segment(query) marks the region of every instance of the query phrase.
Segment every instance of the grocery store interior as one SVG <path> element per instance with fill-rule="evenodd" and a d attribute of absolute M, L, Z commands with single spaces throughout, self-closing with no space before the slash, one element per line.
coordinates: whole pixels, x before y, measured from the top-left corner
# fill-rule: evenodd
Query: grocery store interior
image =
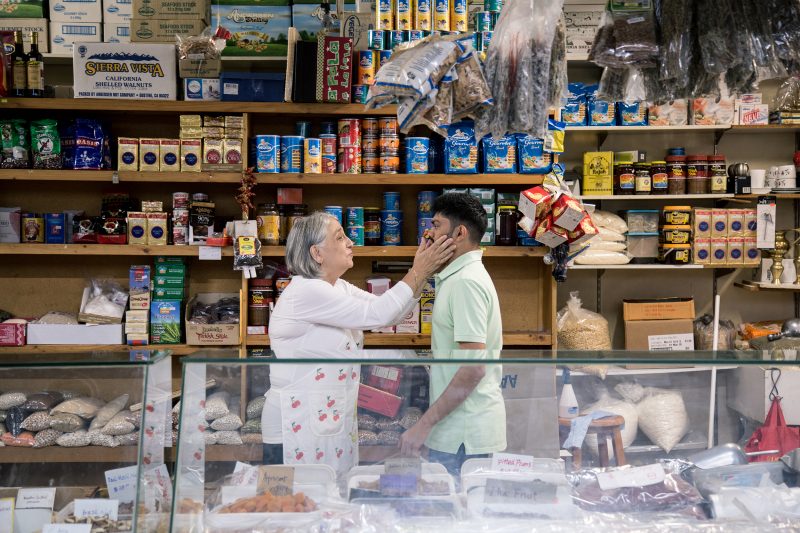
<path fill-rule="evenodd" d="M 800 0 L 194 0 L 0 0 L 0 533 L 491 531 L 711 531 L 800 531 Z"/>

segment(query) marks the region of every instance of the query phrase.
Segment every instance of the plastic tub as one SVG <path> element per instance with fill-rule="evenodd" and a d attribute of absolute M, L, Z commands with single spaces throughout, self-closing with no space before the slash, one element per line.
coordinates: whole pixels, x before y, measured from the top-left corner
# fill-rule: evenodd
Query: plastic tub
<path fill-rule="evenodd" d="M 659 230 L 659 210 L 628 210 L 626 213 L 626 222 L 628 226 L 628 231 L 632 233 L 657 233 Z"/>
<path fill-rule="evenodd" d="M 654 263 L 659 255 L 659 233 L 635 233 L 629 232 L 627 238 L 627 245 L 628 253 L 632 258 L 632 263 Z"/>

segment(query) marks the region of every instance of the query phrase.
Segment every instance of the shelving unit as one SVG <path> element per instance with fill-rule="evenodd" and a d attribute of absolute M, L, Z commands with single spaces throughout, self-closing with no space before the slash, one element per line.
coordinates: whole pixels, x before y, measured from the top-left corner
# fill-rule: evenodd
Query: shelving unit
<path fill-rule="evenodd" d="M 687 194 L 685 195 L 584 195 L 579 198 L 584 201 L 628 201 L 632 202 L 651 201 L 673 201 L 679 203 L 685 200 L 712 200 L 739 197 L 733 194 Z"/>
<path fill-rule="evenodd" d="M 136 463 L 139 450 L 137 446 L 122 446 L 111 448 L 97 446 L 75 447 L 68 448 L 56 446 L 52 446 L 39 449 L 7 446 L 0 449 L 0 464 L 41 463 Z M 206 461 L 212 462 L 259 461 L 263 455 L 262 447 L 257 445 L 211 445 L 206 447 Z M 176 448 L 172 447 L 166 450 L 165 459 L 169 462 L 174 462 L 176 457 Z"/>
<path fill-rule="evenodd" d="M 364 344 L 371 347 L 384 346 L 414 346 L 429 347 L 431 343 L 431 335 L 397 333 L 393 334 L 373 333 L 364 333 Z M 503 334 L 504 347 L 521 346 L 549 346 L 552 342 L 552 335 L 548 332 L 537 332 L 533 333 L 523 332 L 507 332 Z M 247 335 L 247 347 L 256 347 L 269 346 L 269 335 Z"/>
<path fill-rule="evenodd" d="M 39 355 L 73 353 L 88 353 L 97 352 L 101 353 L 114 352 L 126 352 L 142 350 L 155 350 L 170 351 L 173 355 L 178 356 L 188 355 L 206 347 L 181 344 L 160 344 L 156 345 L 137 346 L 117 345 L 28 345 L 20 347 L 0 347 L 0 356 L 4 354 L 24 354 Z"/>
<path fill-rule="evenodd" d="M 198 257 L 200 246 L 178 246 L 174 245 L 158 246 L 126 245 L 94 244 L 49 244 L 27 243 L 16 244 L 2 243 L 0 247 L 0 255 L 45 255 L 62 256 L 66 255 L 91 256 L 173 256 Z M 222 256 L 227 257 L 233 257 L 233 248 L 229 246 L 222 248 Z"/>

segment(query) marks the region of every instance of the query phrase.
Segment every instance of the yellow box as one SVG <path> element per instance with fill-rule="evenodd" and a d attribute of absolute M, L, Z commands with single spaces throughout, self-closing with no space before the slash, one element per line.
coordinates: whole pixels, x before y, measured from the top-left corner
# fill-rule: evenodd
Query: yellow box
<path fill-rule="evenodd" d="M 585 152 L 584 157 L 582 190 L 582 194 L 609 195 L 613 195 L 613 174 L 614 152 Z"/>
<path fill-rule="evenodd" d="M 180 171 L 180 155 L 181 143 L 179 139 L 161 139 L 160 144 L 160 171 Z"/>
<path fill-rule="evenodd" d="M 711 239 L 707 238 L 695 239 L 693 246 L 693 260 L 694 264 L 710 264 L 711 248 Z"/>
<path fill-rule="evenodd" d="M 450 21 L 451 31 L 466 32 L 468 27 L 468 0 L 450 0 L 451 9 L 450 14 Z"/>
<path fill-rule="evenodd" d="M 160 139 L 151 139 L 141 138 L 139 142 L 139 154 L 140 158 L 139 171 L 160 171 Z"/>
<path fill-rule="evenodd" d="M 434 22 L 433 31 L 450 31 L 450 0 L 435 0 L 434 9 Z"/>
<path fill-rule="evenodd" d="M 432 6 L 435 0 L 416 0 L 414 7 L 414 30 L 431 31 L 432 27 Z"/>
<path fill-rule="evenodd" d="M 435 298 L 429 297 L 422 297 L 420 300 L 420 328 L 421 334 L 429 335 L 432 334 L 432 317 Z"/>
<path fill-rule="evenodd" d="M 375 5 L 376 13 L 376 29 L 381 30 L 394 30 L 394 17 L 393 0 L 377 0 Z"/>
<path fill-rule="evenodd" d="M 695 208 L 693 214 L 693 226 L 695 239 L 700 238 L 711 238 L 711 228 L 712 210 L 708 208 Z"/>
<path fill-rule="evenodd" d="M 120 137 L 118 140 L 118 170 L 135 171 L 139 170 L 139 138 L 124 138 Z"/>
<path fill-rule="evenodd" d="M 728 237 L 727 256 L 727 264 L 743 264 L 744 260 L 745 246 L 745 241 L 743 237 Z"/>

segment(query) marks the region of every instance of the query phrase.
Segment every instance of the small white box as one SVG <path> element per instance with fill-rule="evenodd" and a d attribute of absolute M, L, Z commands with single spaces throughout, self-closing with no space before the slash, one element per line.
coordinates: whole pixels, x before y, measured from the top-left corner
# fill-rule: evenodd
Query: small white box
<path fill-rule="evenodd" d="M 125 322 L 125 331 L 126 335 L 131 334 L 145 335 L 149 333 L 149 323 Z"/>
<path fill-rule="evenodd" d="M 87 344 L 96 345 L 115 345 L 124 343 L 122 324 L 115 324 L 91 325 L 87 324 L 71 325 L 49 324 L 28 324 L 27 339 L 27 344 L 56 344 L 83 345 Z"/>
<path fill-rule="evenodd" d="M 368 292 L 377 296 L 382 295 L 390 289 L 392 283 L 390 278 L 380 276 L 380 277 L 367 278 L 366 283 Z M 395 333 L 395 326 L 389 326 L 387 327 L 374 329 L 371 331 L 378 333 Z"/>
<path fill-rule="evenodd" d="M 38 19 L 22 19 L 0 18 L 0 31 L 22 31 L 24 50 L 28 54 L 30 51 L 30 41 L 32 32 L 38 32 L 38 37 L 39 51 L 45 53 L 49 53 L 48 23 L 48 19 L 44 18 Z"/>
<path fill-rule="evenodd" d="M 50 4 L 50 22 L 81 22 L 83 23 L 94 22 L 98 23 L 103 21 L 103 12 L 101 0 L 52 0 Z"/>
<path fill-rule="evenodd" d="M 209 78 L 184 78 L 184 100 L 189 101 L 218 101 L 221 99 L 220 88 L 220 83 L 219 79 Z"/>
<path fill-rule="evenodd" d="M 742 125 L 767 125 L 769 122 L 769 108 L 768 104 L 756 104 L 742 103 L 740 106 L 739 123 Z"/>
<path fill-rule="evenodd" d="M 125 317 L 126 323 L 132 323 L 149 324 L 149 310 L 134 310 L 132 309 L 127 311 Z"/>
<path fill-rule="evenodd" d="M 130 43 L 130 29 L 129 25 L 126 21 L 125 23 L 104 23 L 103 34 L 103 41 L 109 43 Z"/>
<path fill-rule="evenodd" d="M 420 331 L 420 308 L 419 304 L 414 306 L 410 312 L 404 316 L 402 320 L 396 326 L 396 333 L 407 333 L 418 334 Z"/>
<path fill-rule="evenodd" d="M 106 23 L 129 23 L 132 17 L 132 0 L 103 0 L 103 21 Z"/>
<path fill-rule="evenodd" d="M 100 43 L 102 40 L 102 23 L 50 22 L 50 48 L 52 53 L 57 54 L 73 54 L 73 43 L 77 42 L 84 43 Z"/>

